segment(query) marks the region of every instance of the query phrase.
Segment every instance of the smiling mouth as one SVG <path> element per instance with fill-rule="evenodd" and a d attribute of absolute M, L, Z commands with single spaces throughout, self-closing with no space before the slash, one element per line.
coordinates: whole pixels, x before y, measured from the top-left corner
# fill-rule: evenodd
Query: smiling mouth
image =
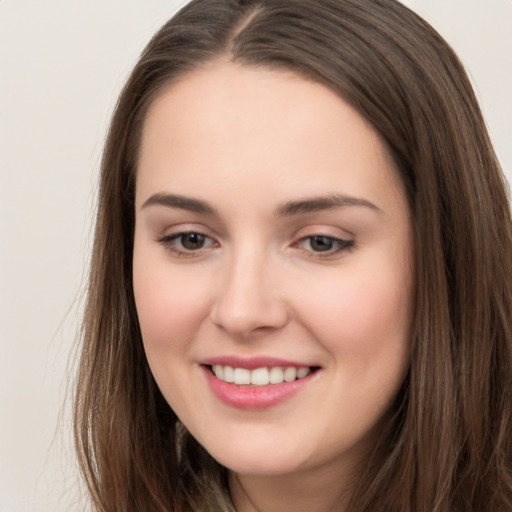
<path fill-rule="evenodd" d="M 282 367 L 264 367 L 253 369 L 242 368 L 216 364 L 209 366 L 211 373 L 218 379 L 224 382 L 242 386 L 248 386 L 255 387 L 281 384 L 285 382 L 291 382 L 302 379 L 319 370 L 319 367 L 296 367 L 292 366 Z"/>

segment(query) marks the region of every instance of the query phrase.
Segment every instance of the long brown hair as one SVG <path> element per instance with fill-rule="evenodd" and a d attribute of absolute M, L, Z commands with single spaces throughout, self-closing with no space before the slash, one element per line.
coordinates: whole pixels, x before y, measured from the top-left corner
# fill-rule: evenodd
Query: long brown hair
<path fill-rule="evenodd" d="M 231 510 L 225 471 L 184 429 L 158 390 L 145 359 L 132 291 L 132 255 L 134 224 L 134 185 L 141 128 L 149 106 L 160 92 L 189 71 L 222 57 L 243 65 L 288 69 L 328 86 L 356 108 L 381 133 L 394 156 L 409 195 L 415 228 L 417 290 L 410 370 L 395 403 L 391 419 L 369 461 L 349 508 L 351 512 L 492 512 L 512 510 L 512 314 L 511 219 L 505 183 L 468 78 L 450 47 L 428 24 L 395 0 L 192 0 L 156 34 L 142 54 L 119 99 L 110 128 L 102 163 L 99 202 L 83 332 L 83 345 L 75 399 L 75 438 L 81 467 L 96 509 L 103 512 L 170 512 Z"/>

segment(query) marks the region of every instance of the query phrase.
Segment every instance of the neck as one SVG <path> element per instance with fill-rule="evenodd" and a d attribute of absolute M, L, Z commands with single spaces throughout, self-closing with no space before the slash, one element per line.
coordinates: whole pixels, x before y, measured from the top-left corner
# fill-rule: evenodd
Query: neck
<path fill-rule="evenodd" d="M 313 510 L 317 512 L 346 512 L 356 476 L 354 470 L 344 472 L 340 471 L 338 466 L 335 471 L 332 467 L 322 467 L 293 474 L 264 476 L 254 475 L 242 475 L 230 472 L 229 483 L 233 503 L 237 512 L 309 512 Z"/>

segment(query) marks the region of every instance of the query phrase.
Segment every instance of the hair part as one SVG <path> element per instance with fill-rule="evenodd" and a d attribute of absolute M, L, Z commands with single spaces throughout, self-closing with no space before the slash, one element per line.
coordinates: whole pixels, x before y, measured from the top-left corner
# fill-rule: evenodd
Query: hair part
<path fill-rule="evenodd" d="M 132 268 L 135 182 L 138 152 L 146 112 L 159 94 L 194 70 L 223 58 L 241 65 L 289 70 L 329 87 L 372 123 L 389 146 L 409 195 L 414 220 L 417 291 L 410 371 L 396 400 L 389 423 L 366 466 L 361 485 L 355 489 L 350 511 L 487 512 L 512 509 L 511 411 L 512 339 L 512 243 L 511 220 L 505 183 L 472 88 L 460 62 L 444 40 L 423 20 L 394 0 L 192 0 L 154 36 L 142 54 L 119 98 L 106 142 L 101 169 L 98 211 L 82 339 L 83 345 L 75 399 L 75 439 L 83 474 L 97 511 L 199 512 L 231 510 L 225 471 L 185 430 L 158 390 L 146 361 L 133 297 Z"/>

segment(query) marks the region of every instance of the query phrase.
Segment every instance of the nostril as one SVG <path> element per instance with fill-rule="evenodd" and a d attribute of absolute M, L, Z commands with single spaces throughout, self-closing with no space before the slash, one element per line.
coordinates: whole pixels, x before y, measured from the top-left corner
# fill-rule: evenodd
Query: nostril
<path fill-rule="evenodd" d="M 287 323 L 289 314 L 285 303 L 280 296 L 276 295 L 274 285 L 270 286 L 270 279 L 264 263 L 252 264 L 246 262 L 255 256 L 247 255 L 245 258 L 238 258 L 226 279 L 217 289 L 217 294 L 210 313 L 210 318 L 218 328 L 234 336 L 242 338 L 257 335 L 264 335 L 282 327 Z M 238 262 L 243 259 L 242 265 Z M 255 270 L 256 266 L 260 271 Z"/>

